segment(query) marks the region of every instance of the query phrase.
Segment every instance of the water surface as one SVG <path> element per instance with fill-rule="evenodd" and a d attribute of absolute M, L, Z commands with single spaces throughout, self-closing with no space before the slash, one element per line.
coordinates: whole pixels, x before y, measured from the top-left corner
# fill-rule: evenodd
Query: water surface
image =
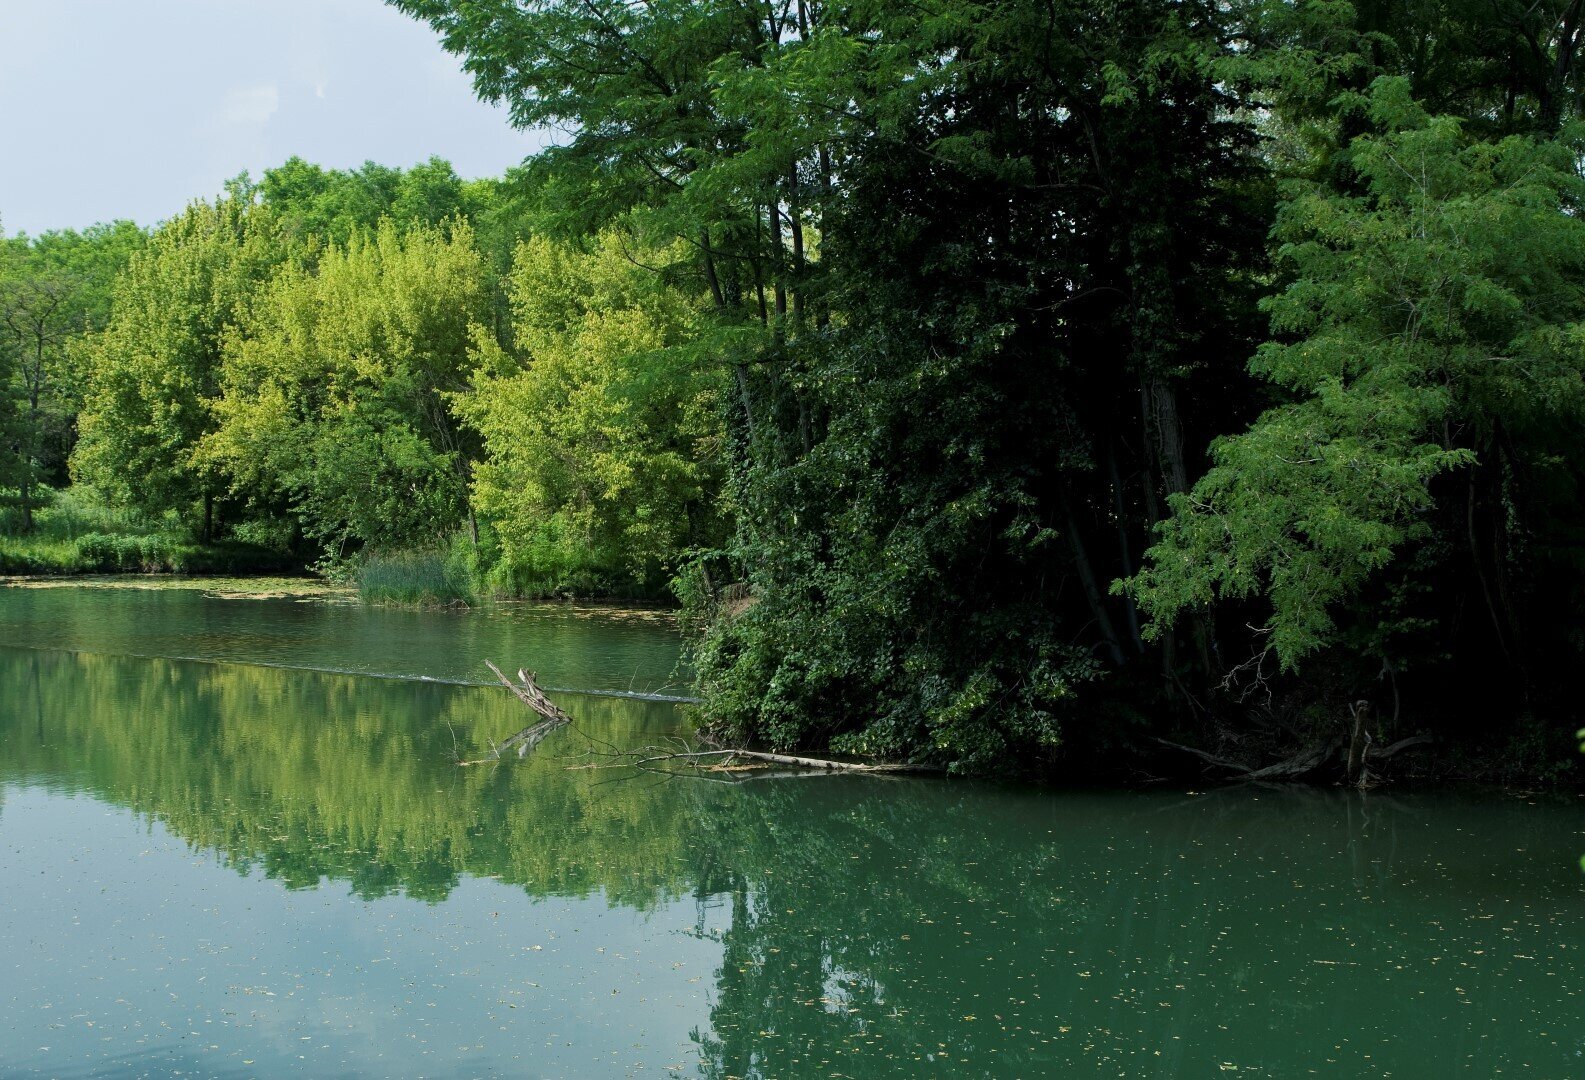
<path fill-rule="evenodd" d="M 1251 787 L 1199 791 L 1049 792 L 998 785 L 840 776 L 730 784 L 588 767 L 590 746 L 652 744 L 679 729 L 670 703 L 567 695 L 578 724 L 524 761 L 459 768 L 525 719 L 502 690 L 155 656 L 156 649 L 216 661 L 248 656 L 250 620 L 258 620 L 259 653 L 288 664 L 296 625 L 348 667 L 397 667 L 438 678 L 464 655 L 452 636 L 484 640 L 504 658 L 592 683 L 609 689 L 631 668 L 662 679 L 676 645 L 665 625 L 584 615 L 561 622 L 533 613 L 471 627 L 465 615 L 306 614 L 272 601 L 230 601 L 235 613 L 133 592 L 109 601 L 61 589 L 47 605 L 0 590 L 0 930 L 0 1074 L 314 1076 L 1098 1076 L 1576 1076 L 1585 1073 L 1579 873 L 1585 818 L 1577 801 L 1505 793 L 1361 794 Z"/>
<path fill-rule="evenodd" d="M 201 659 L 345 673 L 472 683 L 494 681 L 482 661 L 489 658 L 510 672 L 527 664 L 545 685 L 581 691 L 672 694 L 678 692 L 678 644 L 671 616 L 659 610 L 619 610 L 560 604 L 496 603 L 477 609 L 415 610 L 372 606 L 321 597 L 227 598 L 193 580 L 184 588 L 0 587 L 0 644 L 147 657 Z"/>

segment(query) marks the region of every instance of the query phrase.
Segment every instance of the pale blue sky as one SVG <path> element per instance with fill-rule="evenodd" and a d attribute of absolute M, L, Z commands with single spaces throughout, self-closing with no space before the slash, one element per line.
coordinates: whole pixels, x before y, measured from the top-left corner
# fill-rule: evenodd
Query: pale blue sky
<path fill-rule="evenodd" d="M 450 159 L 464 177 L 497 175 L 538 147 L 539 137 L 511 129 L 504 112 L 477 102 L 456 58 L 445 54 L 432 30 L 376 0 L 0 0 L 0 226 L 6 234 L 85 225 L 126 216 L 146 225 L 170 216 L 195 197 L 218 193 L 224 180 L 245 169 L 255 175 L 295 154 L 328 166 L 350 167 L 368 160 L 405 167 L 435 154 Z"/>

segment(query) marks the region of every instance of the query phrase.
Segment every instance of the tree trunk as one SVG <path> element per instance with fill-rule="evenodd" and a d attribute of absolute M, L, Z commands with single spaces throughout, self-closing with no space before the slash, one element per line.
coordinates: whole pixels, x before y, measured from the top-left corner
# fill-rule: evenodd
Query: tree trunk
<path fill-rule="evenodd" d="M 1564 101 L 1580 41 L 1582 8 L 1585 0 L 1573 0 L 1563 14 L 1559 23 L 1556 50 L 1551 70 L 1540 93 L 1541 105 L 1541 120 L 1543 131 L 1549 136 L 1555 134 L 1562 125 Z"/>
<path fill-rule="evenodd" d="M 1105 605 L 1105 598 L 1100 591 L 1080 535 L 1076 519 L 1070 505 L 1065 508 L 1067 520 L 1067 534 L 1076 567 L 1093 615 L 1115 664 L 1120 668 L 1125 662 L 1125 657 Z"/>
<path fill-rule="evenodd" d="M 726 307 L 725 296 L 720 282 L 711 248 L 708 229 L 702 229 L 700 236 L 700 241 L 706 278 L 715 308 L 719 311 L 723 311 Z"/>
<path fill-rule="evenodd" d="M 1174 388 L 1166 380 L 1150 375 L 1139 387 L 1147 434 L 1153 438 L 1163 480 L 1169 494 L 1184 495 L 1189 489 L 1187 469 L 1179 411 Z M 1214 637 L 1210 621 L 1203 612 L 1193 612 L 1190 617 L 1190 629 L 1201 671 L 1207 679 L 1212 678 L 1216 670 Z"/>
<path fill-rule="evenodd" d="M 803 281 L 805 266 L 805 239 L 801 219 L 802 213 L 797 164 L 795 160 L 789 168 L 788 181 L 788 217 L 791 236 L 793 265 L 792 316 L 795 328 L 801 328 L 803 323 Z"/>
<path fill-rule="evenodd" d="M 1363 786 L 1365 775 L 1365 763 L 1371 737 L 1368 728 L 1372 707 L 1369 701 L 1359 700 L 1351 708 L 1353 726 L 1348 751 L 1345 779 L 1350 786 Z"/>
<path fill-rule="evenodd" d="M 786 280 L 786 263 L 783 234 L 782 215 L 777 201 L 773 198 L 767 202 L 766 209 L 771 242 L 770 249 L 773 260 L 774 276 L 773 280 L 775 313 L 777 317 L 778 334 L 782 332 L 782 326 L 788 313 L 788 296 Z"/>
<path fill-rule="evenodd" d="M 1128 537 L 1128 528 L 1121 479 L 1116 457 L 1114 440 L 1108 438 L 1106 454 L 1112 492 L 1123 578 L 1132 578 L 1134 571 Z M 1124 593 L 1124 600 L 1130 635 L 1136 651 L 1141 654 L 1145 652 L 1136 605 L 1131 595 Z"/>

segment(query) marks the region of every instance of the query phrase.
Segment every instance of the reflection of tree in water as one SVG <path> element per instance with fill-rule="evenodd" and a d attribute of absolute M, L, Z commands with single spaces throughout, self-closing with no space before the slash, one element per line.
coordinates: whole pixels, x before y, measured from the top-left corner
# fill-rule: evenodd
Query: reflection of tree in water
<path fill-rule="evenodd" d="M 960 1076 L 1040 1070 L 1044 1057 L 1033 1049 L 1049 1017 L 1038 983 L 1047 954 L 1079 911 L 1046 891 L 1042 873 L 1055 853 L 1017 825 L 1018 799 L 1002 805 L 936 782 L 882 783 L 870 778 L 823 778 L 817 782 L 743 787 L 731 801 L 717 800 L 700 823 L 700 846 L 734 854 L 732 909 L 710 1032 L 696 1032 L 707 1075 L 748 1077 L 807 1073 L 857 1075 L 906 1072 L 932 1061 Z M 1009 933 L 1024 922 L 1017 953 L 1008 952 Z"/>
<path fill-rule="evenodd" d="M 240 872 L 258 871 L 299 889 L 341 879 L 364 899 L 397 893 L 433 901 L 446 897 L 463 874 L 498 877 L 538 895 L 582 896 L 602 889 L 614 903 L 646 907 L 680 893 L 685 833 L 678 799 L 656 799 L 636 785 L 606 784 L 602 774 L 565 772 L 568 762 L 548 747 L 526 762 L 459 769 L 455 756 L 480 756 L 488 742 L 522 726 L 522 706 L 497 690 L 365 679 L 246 666 L 198 664 L 79 654 L 0 652 L 0 685 L 25 687 L 31 702 L 17 702 L 0 717 L 0 777 L 86 791 L 159 821 L 195 848 L 215 851 Z M 574 700 L 580 729 L 607 740 L 671 723 L 669 706 L 612 698 Z M 34 712 L 46 717 L 47 738 L 32 732 Z M 26 664 L 38 666 L 38 680 L 27 679 Z"/>
<path fill-rule="evenodd" d="M 697 828 L 699 847 L 729 855 L 732 910 L 710 1029 L 695 1032 L 707 1076 L 913 1075 L 925 1068 L 957 1075 L 1216 1075 L 1224 1064 L 1293 1076 L 1328 1060 L 1359 1074 L 1449 1075 L 1472 1049 L 1457 1039 L 1426 1047 L 1404 1033 L 1446 1029 L 1452 1004 L 1478 1000 L 1501 1030 L 1550 1021 L 1547 980 L 1527 979 L 1518 932 L 1553 941 L 1544 879 L 1569 870 L 1485 842 L 1477 858 L 1451 859 L 1446 832 L 1427 824 L 1471 814 L 1455 797 L 1432 805 L 1355 792 L 1249 787 L 1153 799 L 1126 792 L 1031 795 L 963 786 L 835 779 L 744 788 L 703 808 Z M 1523 806 L 1511 800 L 1479 806 L 1493 836 L 1524 834 Z M 1513 1060 L 1557 1059 L 1513 1046 Z M 1560 828 L 1554 846 L 1567 851 L 1567 830 Z"/>
<path fill-rule="evenodd" d="M 1535 899 L 1575 894 L 1575 839 L 1568 814 L 1537 817 L 1522 803 L 1245 787 L 1197 795 L 1031 791 L 947 782 L 828 776 L 734 786 L 613 771 L 569 771 L 576 735 L 497 768 L 456 766 L 524 723 L 521 705 L 499 690 L 382 681 L 270 669 L 0 649 L 0 686 L 14 688 L 0 709 L 0 780 L 82 792 L 131 809 L 238 868 L 302 887 L 346 881 L 356 895 L 443 900 L 465 875 L 496 877 L 536 896 L 588 896 L 646 911 L 675 898 L 730 909 L 709 1024 L 694 1035 L 710 1077 L 821 1074 L 1212 1076 L 1226 1062 L 1288 1076 L 1333 1059 L 1341 1072 L 1444 1076 L 1462 1067 L 1458 1040 L 1417 1048 L 1402 1033 L 1440 1028 L 1478 999 L 1498 1031 L 1551 1030 L 1555 983 L 1530 972 L 1574 970 L 1548 931 L 1580 910 Z M 565 698 L 583 733 L 621 745 L 652 744 L 676 723 L 668 706 L 615 699 Z M 1335 1001 L 1348 1001 L 1350 1044 L 1340 1049 Z M 1561 1059 L 1529 1054 L 1541 1072 Z"/>

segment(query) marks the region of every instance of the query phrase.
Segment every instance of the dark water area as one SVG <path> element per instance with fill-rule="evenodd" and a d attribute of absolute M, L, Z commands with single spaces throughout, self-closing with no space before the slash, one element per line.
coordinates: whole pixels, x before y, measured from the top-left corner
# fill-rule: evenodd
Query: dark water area
<path fill-rule="evenodd" d="M 524 760 L 460 768 L 526 721 L 521 706 L 498 688 L 299 670 L 290 659 L 338 648 L 339 665 L 442 678 L 466 667 L 460 636 L 557 680 L 605 690 L 632 676 L 665 680 L 676 655 L 672 630 L 657 621 L 522 612 L 470 628 L 467 615 L 297 610 L 280 601 L 228 601 L 234 614 L 151 593 L 61 590 L 46 604 L 0 592 L 0 1076 L 1098 1076 L 1585 1076 L 1585 897 L 1579 869 L 1585 826 L 1580 800 L 1508 792 L 1368 793 L 1252 786 L 1199 790 L 1066 792 L 957 781 L 818 776 L 730 783 L 609 768 L 590 748 L 648 745 L 680 731 L 675 705 L 623 697 L 567 695 L 576 723 Z M 246 664 L 250 619 L 260 627 L 255 660 Z M 315 637 L 312 649 L 291 644 L 293 626 Z"/>

